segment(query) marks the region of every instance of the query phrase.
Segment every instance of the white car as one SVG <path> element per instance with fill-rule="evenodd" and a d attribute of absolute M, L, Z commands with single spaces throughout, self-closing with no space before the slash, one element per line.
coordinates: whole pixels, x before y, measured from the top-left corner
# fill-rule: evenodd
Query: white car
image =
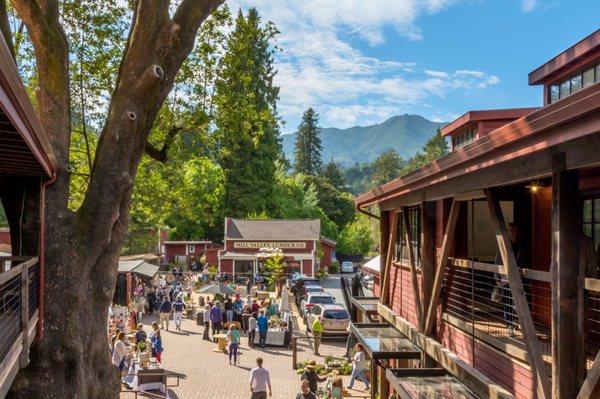
<path fill-rule="evenodd" d="M 342 304 L 337 303 L 333 304 L 315 304 L 307 315 L 306 325 L 307 323 L 307 331 L 311 332 L 311 327 L 317 316 L 321 316 L 321 321 L 323 325 L 323 334 L 347 334 L 347 329 L 351 320 L 349 314 Z"/>
<path fill-rule="evenodd" d="M 324 292 L 315 292 L 313 293 L 309 293 L 306 298 L 301 301 L 300 310 L 303 317 L 306 321 L 306 316 L 316 304 L 331 304 L 335 303 L 335 299 L 330 293 Z"/>
<path fill-rule="evenodd" d="M 355 271 L 354 265 L 352 262 L 348 261 L 343 261 L 341 264 L 341 273 L 354 273 Z"/>

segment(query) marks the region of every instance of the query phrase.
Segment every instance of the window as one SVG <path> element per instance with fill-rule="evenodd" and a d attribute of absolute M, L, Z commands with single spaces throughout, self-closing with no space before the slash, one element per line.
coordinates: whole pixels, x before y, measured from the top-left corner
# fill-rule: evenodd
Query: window
<path fill-rule="evenodd" d="M 581 70 L 571 76 L 567 80 L 560 82 L 560 85 L 555 84 L 550 86 L 549 91 L 549 102 L 552 103 L 558 100 L 566 97 L 584 88 L 591 86 L 592 84 L 600 82 L 600 63 L 599 63 L 582 71 Z"/>
<path fill-rule="evenodd" d="M 571 89 L 571 93 L 574 93 L 582 89 L 582 75 L 580 74 L 577 75 L 571 78 L 571 83 L 570 81 Z"/>
<path fill-rule="evenodd" d="M 457 149 L 465 146 L 471 143 L 475 140 L 477 134 L 476 129 L 477 128 L 473 128 L 471 129 L 463 130 L 463 131 L 456 135 L 453 139 L 454 149 Z"/>
<path fill-rule="evenodd" d="M 560 97 L 561 99 L 569 95 L 570 95 L 570 80 L 565 80 L 567 81 L 562 82 L 560 86 Z"/>
<path fill-rule="evenodd" d="M 189 253 L 194 253 L 195 251 L 195 245 L 189 245 L 188 248 Z"/>
<path fill-rule="evenodd" d="M 344 320 L 349 318 L 349 316 L 348 312 L 344 309 L 329 309 L 324 312 L 323 318 L 327 319 L 340 320 Z"/>
<path fill-rule="evenodd" d="M 317 305 L 318 306 L 314 306 L 310 313 L 316 316 L 316 315 L 320 315 L 322 310 L 322 308 L 321 307 Z"/>
<path fill-rule="evenodd" d="M 593 239 L 595 248 L 598 248 L 600 244 L 600 198 L 593 198 L 584 200 L 583 205 L 583 215 L 582 219 L 583 223 L 583 230 L 584 234 Z"/>
<path fill-rule="evenodd" d="M 589 86 L 593 84 L 594 82 L 594 69 L 593 67 L 583 72 L 583 86 L 584 88 Z"/>
<path fill-rule="evenodd" d="M 410 229 L 412 241 L 413 255 L 415 259 L 415 265 L 420 266 L 421 231 L 420 207 L 416 206 L 416 207 L 407 208 L 409 225 L 407 227 Z M 396 252 L 396 259 L 408 261 L 409 260 L 408 251 L 405 241 L 404 232 L 405 232 L 404 219 L 401 213 L 399 219 L 397 235 Z"/>

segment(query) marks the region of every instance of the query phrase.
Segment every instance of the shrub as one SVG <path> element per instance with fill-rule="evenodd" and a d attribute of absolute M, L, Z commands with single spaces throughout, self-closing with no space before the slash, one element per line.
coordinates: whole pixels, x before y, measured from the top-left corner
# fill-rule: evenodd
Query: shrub
<path fill-rule="evenodd" d="M 340 264 L 338 261 L 334 261 L 329 265 L 328 270 L 329 274 L 338 274 L 340 269 Z"/>
<path fill-rule="evenodd" d="M 328 273 L 325 271 L 326 270 L 321 268 L 316 271 L 315 276 L 316 278 L 321 279 L 326 277 Z"/>

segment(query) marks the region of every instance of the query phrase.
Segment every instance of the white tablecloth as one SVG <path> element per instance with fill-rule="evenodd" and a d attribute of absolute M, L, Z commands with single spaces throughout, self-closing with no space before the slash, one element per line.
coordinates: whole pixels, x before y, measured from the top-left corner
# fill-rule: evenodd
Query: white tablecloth
<path fill-rule="evenodd" d="M 266 344 L 274 346 L 285 346 L 285 339 L 286 331 L 284 330 L 279 331 L 273 330 L 268 330 L 267 335 Z M 259 333 L 257 328 L 254 341 L 255 345 L 259 343 Z"/>
<path fill-rule="evenodd" d="M 168 390 L 166 388 L 164 382 L 156 382 L 140 384 L 138 376 L 138 372 L 140 368 L 139 364 L 135 362 L 131 364 L 127 373 L 128 375 L 123 378 L 123 382 L 131 389 L 135 391 L 147 391 L 158 390 L 168 398 L 169 398 Z M 163 371 L 162 368 L 161 370 L 157 370 L 157 372 Z"/>

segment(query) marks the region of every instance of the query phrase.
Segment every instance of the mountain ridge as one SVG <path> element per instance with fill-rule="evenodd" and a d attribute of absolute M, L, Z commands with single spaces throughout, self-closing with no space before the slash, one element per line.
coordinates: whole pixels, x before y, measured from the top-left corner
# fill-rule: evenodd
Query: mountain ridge
<path fill-rule="evenodd" d="M 325 164 L 331 159 L 346 167 L 351 166 L 357 163 L 371 162 L 380 154 L 390 149 L 394 149 L 405 159 L 412 157 L 445 123 L 435 122 L 417 114 L 404 114 L 391 117 L 380 123 L 366 126 L 354 126 L 344 129 L 333 127 L 322 128 L 320 135 L 323 147 L 322 158 Z M 296 134 L 282 135 L 282 145 L 286 158 L 293 162 L 293 156 Z"/>

